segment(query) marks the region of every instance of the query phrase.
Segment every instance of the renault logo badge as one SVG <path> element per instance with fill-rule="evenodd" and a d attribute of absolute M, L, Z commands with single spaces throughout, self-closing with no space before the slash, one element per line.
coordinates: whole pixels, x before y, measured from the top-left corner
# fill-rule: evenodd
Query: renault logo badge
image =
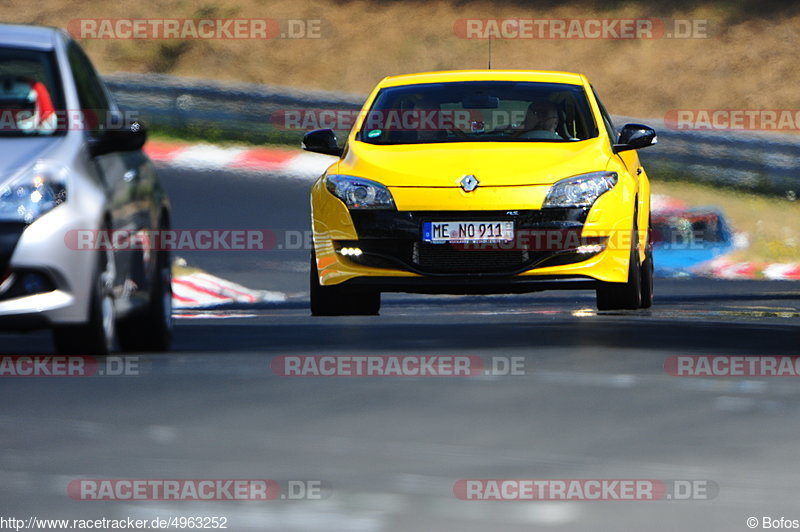
<path fill-rule="evenodd" d="M 473 175 L 464 175 L 459 181 L 459 183 L 465 192 L 472 192 L 478 187 L 479 183 L 478 179 Z"/>

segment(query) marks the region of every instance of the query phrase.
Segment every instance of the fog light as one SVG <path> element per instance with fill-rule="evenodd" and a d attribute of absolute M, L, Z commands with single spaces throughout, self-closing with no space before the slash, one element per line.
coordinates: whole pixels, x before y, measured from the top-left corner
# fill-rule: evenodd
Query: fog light
<path fill-rule="evenodd" d="M 6 300 L 49 292 L 56 290 L 56 287 L 51 279 L 45 274 L 33 271 L 14 271 L 0 283 L 0 300 Z"/>
<path fill-rule="evenodd" d="M 579 246 L 576 250 L 577 253 L 582 254 L 590 254 L 602 252 L 605 246 L 598 244 L 594 245 L 585 245 Z"/>
<path fill-rule="evenodd" d="M 354 256 L 356 257 L 362 255 L 363 252 L 360 248 L 346 247 L 339 250 L 339 253 L 344 256 Z"/>
<path fill-rule="evenodd" d="M 24 292 L 27 294 L 35 294 L 45 292 L 52 290 L 51 285 L 45 277 L 37 273 L 27 273 L 23 275 L 21 280 Z"/>

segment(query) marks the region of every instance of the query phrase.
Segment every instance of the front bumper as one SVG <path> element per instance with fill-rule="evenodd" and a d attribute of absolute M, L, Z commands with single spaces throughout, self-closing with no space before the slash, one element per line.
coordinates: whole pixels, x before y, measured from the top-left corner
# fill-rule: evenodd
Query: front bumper
<path fill-rule="evenodd" d="M 402 270 L 418 274 L 437 277 L 455 275 L 505 276 L 519 274 L 535 268 L 576 263 L 591 258 L 585 253 L 576 253 L 577 245 L 591 242 L 579 238 L 589 210 L 584 208 L 518 211 L 460 211 L 456 213 L 419 211 L 355 211 L 350 214 L 359 240 L 338 240 L 333 243 L 335 251 L 340 255 L 343 248 L 359 248 L 361 255 L 340 258 L 356 265 L 383 270 Z M 457 220 L 509 222 L 514 224 L 516 237 L 512 242 L 491 244 L 433 244 L 420 241 L 421 229 L 425 222 L 450 221 Z M 575 245 L 565 247 L 569 235 Z"/>
<path fill-rule="evenodd" d="M 97 253 L 72 249 L 67 245 L 65 237 L 72 230 L 97 228 L 97 214 L 68 203 L 54 209 L 29 225 L 2 223 L 0 227 L 0 330 L 24 330 L 83 323 L 88 321 L 91 292 L 97 261 Z"/>
<path fill-rule="evenodd" d="M 326 286 L 343 283 L 376 286 L 385 291 L 419 291 L 435 293 L 496 293 L 572 287 L 591 288 L 601 282 L 626 282 L 630 256 L 630 229 L 633 225 L 633 195 L 619 187 L 600 197 L 591 208 L 504 210 L 505 202 L 477 202 L 461 198 L 454 192 L 450 193 L 449 210 L 417 209 L 426 203 L 428 189 L 419 189 L 416 209 L 412 206 L 399 210 L 349 211 L 344 204 L 325 190 L 318 181 L 312 193 L 312 223 L 315 251 L 321 284 Z M 557 246 L 553 248 L 530 245 L 491 248 L 422 243 L 422 224 L 427 221 L 514 221 L 515 233 L 576 235 L 580 238 L 576 246 Z M 357 248 L 361 254 L 342 254 L 343 248 Z M 599 244 L 588 249 L 580 244 Z M 462 204 L 471 208 L 457 209 Z M 619 237 L 628 234 L 628 241 Z"/>

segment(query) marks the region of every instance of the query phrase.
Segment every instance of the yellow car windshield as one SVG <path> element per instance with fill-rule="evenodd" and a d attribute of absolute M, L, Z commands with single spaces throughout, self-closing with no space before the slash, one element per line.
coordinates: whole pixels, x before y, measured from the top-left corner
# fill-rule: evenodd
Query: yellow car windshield
<path fill-rule="evenodd" d="M 578 141 L 596 137 L 598 132 L 583 86 L 567 84 L 502 81 L 481 81 L 420 84 L 384 88 L 379 92 L 360 129 L 358 139 L 366 143 L 383 145 L 458 142 L 565 142 Z"/>

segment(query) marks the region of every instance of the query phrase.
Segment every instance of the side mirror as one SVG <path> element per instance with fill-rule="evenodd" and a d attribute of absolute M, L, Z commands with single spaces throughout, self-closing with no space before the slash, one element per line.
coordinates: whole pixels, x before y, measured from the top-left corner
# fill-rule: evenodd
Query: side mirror
<path fill-rule="evenodd" d="M 614 152 L 618 153 L 623 151 L 641 149 L 653 145 L 657 143 L 657 135 L 654 129 L 648 126 L 640 124 L 626 124 L 622 129 L 619 135 L 618 143 L 613 145 Z"/>
<path fill-rule="evenodd" d="M 147 132 L 145 126 L 141 122 L 135 121 L 119 128 L 109 129 L 102 130 L 96 137 L 89 138 L 89 151 L 93 157 L 115 152 L 133 151 L 141 149 L 147 140 Z"/>
<path fill-rule="evenodd" d="M 332 129 L 317 129 L 309 132 L 304 135 L 301 147 L 307 151 L 340 157 L 343 153 L 343 149 L 339 147 L 335 133 Z"/>

